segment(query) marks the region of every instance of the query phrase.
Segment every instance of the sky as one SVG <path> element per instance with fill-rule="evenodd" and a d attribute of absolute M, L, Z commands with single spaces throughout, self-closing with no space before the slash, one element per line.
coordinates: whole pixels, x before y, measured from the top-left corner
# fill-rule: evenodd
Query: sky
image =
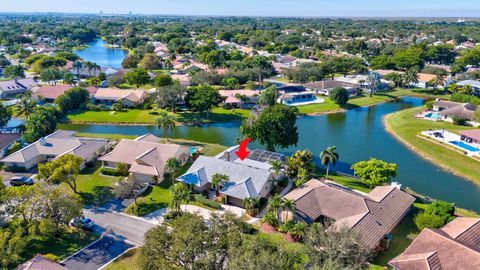
<path fill-rule="evenodd" d="M 303 17 L 480 17 L 480 0 L 361 0 L 108 0 L 0 0 L 0 12 L 54 12 L 77 13 L 98 13 L 102 11 L 106 13 L 124 14 L 130 12 L 138 14 L 185 15 L 243 16 L 280 16 Z"/>

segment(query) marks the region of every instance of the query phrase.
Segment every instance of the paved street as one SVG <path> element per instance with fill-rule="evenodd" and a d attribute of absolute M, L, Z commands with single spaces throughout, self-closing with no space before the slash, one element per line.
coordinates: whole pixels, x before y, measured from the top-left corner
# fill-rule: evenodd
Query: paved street
<path fill-rule="evenodd" d="M 96 222 L 95 231 L 102 233 L 108 232 L 116 236 L 120 239 L 126 240 L 126 242 L 130 242 L 136 245 L 143 245 L 144 241 L 144 235 L 147 231 L 155 226 L 155 223 L 149 222 L 143 219 L 127 215 L 120 212 L 116 212 L 104 209 L 105 208 L 89 208 L 84 210 L 84 215 Z"/>
<path fill-rule="evenodd" d="M 123 253 L 130 248 L 135 246 L 127 243 L 113 235 L 108 235 L 103 237 L 98 241 L 89 246 L 66 260 L 62 263 L 69 269 L 74 270 L 94 270 L 98 269 L 107 263 Z"/>

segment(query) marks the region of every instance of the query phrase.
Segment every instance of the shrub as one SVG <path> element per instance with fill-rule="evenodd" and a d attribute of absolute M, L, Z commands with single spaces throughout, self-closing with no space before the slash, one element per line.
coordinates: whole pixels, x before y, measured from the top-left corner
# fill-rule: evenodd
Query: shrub
<path fill-rule="evenodd" d="M 438 228 L 442 227 L 445 223 L 446 221 L 443 217 L 425 212 L 423 212 L 418 214 L 414 217 L 414 221 L 419 230 L 423 230 L 425 228 Z"/>
<path fill-rule="evenodd" d="M 114 176 L 127 176 L 123 174 L 121 174 L 123 173 L 117 170 L 118 169 L 108 168 L 101 168 L 101 174 L 105 175 Z"/>
<path fill-rule="evenodd" d="M 349 98 L 347 90 L 344 88 L 339 87 L 332 89 L 329 95 L 330 99 L 339 105 L 344 105 L 348 103 Z"/>
<path fill-rule="evenodd" d="M 49 253 L 41 256 L 43 256 L 43 257 L 47 259 L 55 262 L 59 262 L 60 261 L 60 257 L 57 256 L 53 254 Z"/>
<path fill-rule="evenodd" d="M 427 109 L 432 109 L 433 107 L 434 102 L 435 104 L 435 100 L 428 100 L 430 101 L 426 101 L 424 105 Z"/>
<path fill-rule="evenodd" d="M 106 111 L 111 110 L 108 107 L 103 104 L 96 105 L 91 103 L 87 103 L 86 108 L 87 110 L 92 111 Z"/>
<path fill-rule="evenodd" d="M 440 228 L 449 221 L 454 218 L 455 208 L 453 204 L 447 202 L 441 201 L 435 201 L 429 205 L 423 212 L 416 215 L 414 219 L 415 223 L 420 230 L 424 228 Z"/>
<path fill-rule="evenodd" d="M 456 93 L 451 96 L 451 101 L 463 103 L 470 103 L 476 105 L 480 105 L 480 98 L 470 95 L 458 93 Z"/>
<path fill-rule="evenodd" d="M 20 142 L 16 142 L 14 143 L 8 148 L 6 156 L 7 155 L 9 155 L 21 149 L 22 147 L 21 143 Z"/>
<path fill-rule="evenodd" d="M 465 126 L 467 122 L 467 120 L 463 118 L 454 117 L 453 119 L 453 123 L 454 125 Z"/>
<path fill-rule="evenodd" d="M 19 167 L 7 166 L 3 169 L 8 172 L 21 173 L 26 172 L 26 168 L 24 167 Z"/>
<path fill-rule="evenodd" d="M 121 163 L 117 163 L 116 169 L 120 176 L 128 176 L 129 174 L 129 169 L 127 165 L 128 164 L 123 163 L 119 162 Z"/>
<path fill-rule="evenodd" d="M 199 194 L 195 194 L 194 197 L 195 201 L 201 204 L 218 210 L 221 209 L 221 205 L 218 203 L 214 201 L 208 199 L 203 196 L 204 195 Z"/>
<path fill-rule="evenodd" d="M 286 187 L 288 185 L 289 179 L 287 177 L 283 177 L 278 181 L 278 185 L 282 187 Z"/>

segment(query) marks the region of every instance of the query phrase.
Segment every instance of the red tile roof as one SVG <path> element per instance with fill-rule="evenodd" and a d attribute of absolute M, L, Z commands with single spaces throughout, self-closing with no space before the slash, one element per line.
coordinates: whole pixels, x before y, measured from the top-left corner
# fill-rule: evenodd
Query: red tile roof
<path fill-rule="evenodd" d="M 46 85 L 33 89 L 33 97 L 37 97 L 41 96 L 47 99 L 55 99 L 59 96 L 63 94 L 67 91 L 73 88 L 73 86 L 69 85 L 56 85 L 52 86 L 48 85 Z M 97 89 L 96 87 L 86 87 L 87 91 L 89 92 L 90 96 L 92 96 L 96 93 Z"/>

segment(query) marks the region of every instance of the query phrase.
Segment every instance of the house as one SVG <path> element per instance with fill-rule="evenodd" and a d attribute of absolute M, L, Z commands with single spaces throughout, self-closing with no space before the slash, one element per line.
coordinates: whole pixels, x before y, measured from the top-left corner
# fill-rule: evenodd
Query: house
<path fill-rule="evenodd" d="M 0 98 L 2 99 L 6 99 L 15 98 L 18 94 L 22 94 L 28 91 L 38 83 L 35 80 L 31 78 L 26 78 L 28 79 L 14 79 L 0 82 Z"/>
<path fill-rule="evenodd" d="M 169 158 L 175 157 L 183 164 L 189 159 L 189 148 L 187 147 L 175 144 L 165 144 L 161 143 L 161 139 L 151 134 L 147 134 L 132 140 L 123 139 L 118 143 L 112 151 L 101 157 L 99 159 L 102 163 L 103 167 L 116 168 L 119 163 L 123 163 L 129 166 L 129 171 L 135 179 L 149 183 L 157 183 L 163 180 L 163 175 L 165 171 L 165 166 Z"/>
<path fill-rule="evenodd" d="M 7 153 L 9 147 L 19 139 L 20 139 L 21 135 L 18 133 L 10 133 L 6 134 L 0 134 L 0 157 L 4 157 Z"/>
<path fill-rule="evenodd" d="M 32 91 L 32 96 L 36 98 L 42 97 L 44 98 L 46 102 L 50 102 L 50 103 L 54 102 L 55 99 L 62 95 L 67 91 L 73 88 L 74 88 L 74 86 L 68 85 L 44 85 L 42 86 L 38 86 L 33 88 Z M 98 88 L 94 87 L 86 87 L 88 88 L 84 88 L 89 92 L 91 98 L 94 96 Z"/>
<path fill-rule="evenodd" d="M 328 96 L 330 93 L 330 91 L 336 88 L 340 87 L 346 89 L 350 97 L 358 95 L 357 94 L 357 89 L 354 85 L 334 80 L 323 80 L 321 81 L 309 83 L 304 84 L 304 87 L 308 90 L 315 92 L 322 95 Z"/>
<path fill-rule="evenodd" d="M 50 260 L 40 255 L 36 256 L 30 260 L 16 267 L 15 270 L 70 270 L 56 262 Z"/>
<path fill-rule="evenodd" d="M 418 73 L 417 76 L 418 82 L 416 83 L 411 83 L 410 85 L 414 87 L 423 88 L 428 88 L 429 86 L 429 82 L 430 82 L 438 76 L 434 74 L 420 73 Z M 442 88 L 447 86 L 452 83 L 452 79 L 450 76 L 448 76 L 443 77 L 443 85 L 438 85 L 437 88 Z"/>
<path fill-rule="evenodd" d="M 462 103 L 449 101 L 439 100 L 437 99 L 433 105 L 432 110 L 439 113 L 445 120 L 449 121 L 453 121 L 454 118 L 465 119 L 470 121 L 473 119 L 473 115 L 476 109 L 475 105 L 468 103 Z"/>
<path fill-rule="evenodd" d="M 474 80 L 463 80 L 465 81 L 461 81 L 457 82 L 457 85 L 461 87 L 464 86 L 468 85 L 471 86 L 472 90 L 473 91 L 475 95 L 479 95 L 480 97 L 480 81 Z"/>
<path fill-rule="evenodd" d="M 28 170 L 34 167 L 39 163 L 42 163 L 59 157 L 66 154 L 72 154 L 81 157 L 83 160 L 82 169 L 86 163 L 93 161 L 109 147 L 109 140 L 100 138 L 75 137 L 76 131 L 58 130 L 53 133 L 23 148 L 0 160 L 6 167 L 19 167 Z"/>
<path fill-rule="evenodd" d="M 94 95 L 94 103 L 103 103 L 109 105 L 117 102 L 121 102 L 124 107 L 137 107 L 145 101 L 148 96 L 147 92 L 143 90 L 124 89 L 112 88 L 99 88 Z"/>
<path fill-rule="evenodd" d="M 294 64 L 297 59 L 298 58 L 294 58 L 296 57 L 285 55 L 287 56 L 281 56 L 277 58 L 277 62 L 289 67 L 295 66 L 294 65 Z"/>
<path fill-rule="evenodd" d="M 241 89 L 236 90 L 220 90 L 219 92 L 221 96 L 225 98 L 224 106 L 234 108 L 247 108 L 251 107 L 257 103 L 261 92 L 255 90 Z"/>
<path fill-rule="evenodd" d="M 172 74 L 171 76 L 172 80 L 177 81 L 182 85 L 185 86 L 189 86 L 191 85 L 190 80 L 190 76 L 187 74 Z"/>
<path fill-rule="evenodd" d="M 262 150 L 257 150 L 251 151 L 248 157 L 241 161 L 235 153 L 238 149 L 237 145 L 226 150 L 215 157 L 199 156 L 187 172 L 180 176 L 176 180 L 192 186 L 198 192 L 206 192 L 211 189 L 212 177 L 216 174 L 222 174 L 228 176 L 229 181 L 220 187 L 220 194 L 225 197 L 227 203 L 241 207 L 244 199 L 249 198 L 264 198 L 270 193 L 271 187 L 270 183 L 274 176 L 270 171 L 271 166 L 268 162 L 272 160 L 286 160 L 284 155 Z"/>
<path fill-rule="evenodd" d="M 406 249 L 403 253 L 391 260 L 388 264 L 396 270 L 427 270 L 431 269 L 454 270 L 461 270 L 480 269 L 480 218 L 457 217 L 440 229 L 433 229 L 425 228 Z"/>
<path fill-rule="evenodd" d="M 117 75 L 122 71 L 119 69 L 117 69 L 109 67 L 93 68 L 89 69 L 90 68 L 83 66 L 85 67 L 83 67 L 79 69 L 73 68 L 73 67 L 69 69 L 69 72 L 77 76 L 78 77 L 83 78 L 96 77 L 100 75 L 100 73 L 104 73 L 108 77 Z"/>
<path fill-rule="evenodd" d="M 345 83 L 347 83 L 356 87 L 357 88 L 365 88 L 369 87 L 369 84 L 367 83 L 368 79 L 368 75 L 346 75 L 348 76 L 343 76 L 335 77 L 334 80 Z"/>
<path fill-rule="evenodd" d="M 480 129 L 475 129 L 477 130 L 462 130 L 458 132 L 462 138 L 460 139 L 469 143 L 473 143 L 479 145 L 480 145 Z"/>
<path fill-rule="evenodd" d="M 310 223 L 322 221 L 333 226 L 345 226 L 358 233 L 362 241 L 366 247 L 373 249 L 380 245 L 380 243 L 393 229 L 409 211 L 411 206 L 415 200 L 414 197 L 393 186 L 383 186 L 377 187 L 367 194 L 360 193 L 331 182 L 312 179 L 296 189 L 284 196 L 287 199 L 295 201 L 295 218 Z"/>

